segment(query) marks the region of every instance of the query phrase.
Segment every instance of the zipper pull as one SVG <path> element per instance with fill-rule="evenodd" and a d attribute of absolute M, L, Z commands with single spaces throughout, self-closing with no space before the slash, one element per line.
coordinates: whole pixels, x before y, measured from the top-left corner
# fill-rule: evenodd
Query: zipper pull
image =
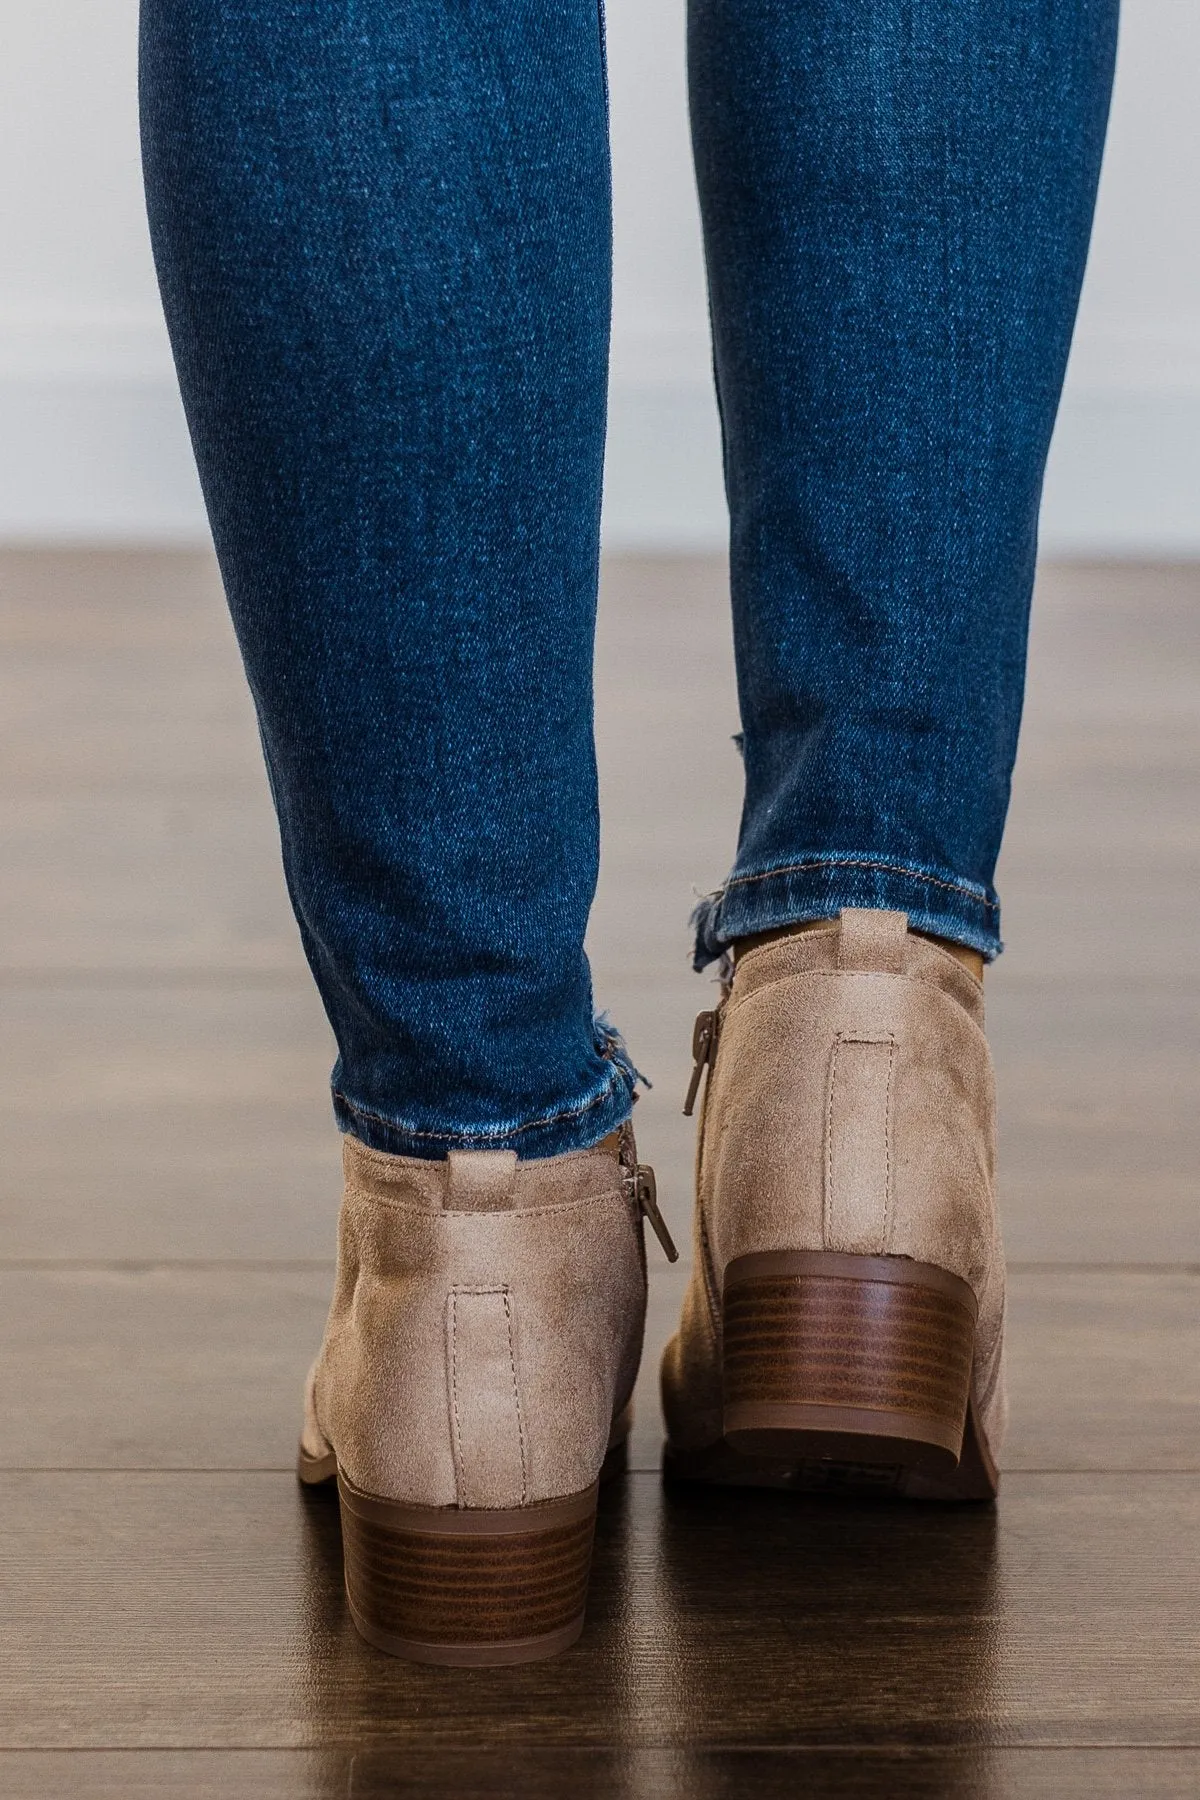
<path fill-rule="evenodd" d="M 703 1011 L 696 1017 L 693 1034 L 693 1048 L 694 1064 L 683 1108 L 683 1115 L 688 1118 L 693 1115 L 694 1108 L 704 1070 L 710 1064 L 714 1052 L 717 1032 L 717 1013 L 713 1011 Z"/>
<path fill-rule="evenodd" d="M 668 1260 L 673 1263 L 678 1261 L 679 1254 L 658 1206 L 654 1169 L 648 1165 L 638 1164 L 633 1172 L 636 1198 L 640 1214 L 648 1220 Z"/>

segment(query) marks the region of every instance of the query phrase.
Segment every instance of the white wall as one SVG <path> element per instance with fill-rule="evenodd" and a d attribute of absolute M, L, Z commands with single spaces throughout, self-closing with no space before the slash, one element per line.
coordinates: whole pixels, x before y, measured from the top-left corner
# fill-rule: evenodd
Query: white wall
<path fill-rule="evenodd" d="M 135 97 L 136 0 L 57 0 L 47 6 L 0 0 L 0 535 L 12 539 L 188 539 L 203 534 L 203 520 L 170 370 L 146 241 L 137 163 Z M 1081 323 L 1048 486 L 1044 542 L 1058 551 L 1200 554 L 1200 111 L 1193 91 L 1200 62 L 1200 7 L 1195 0 L 1127 0 L 1114 118 Z M 610 545 L 717 545 L 724 530 L 697 222 L 688 156 L 682 60 L 682 0 L 608 0 L 618 231 L 607 535 Z"/>

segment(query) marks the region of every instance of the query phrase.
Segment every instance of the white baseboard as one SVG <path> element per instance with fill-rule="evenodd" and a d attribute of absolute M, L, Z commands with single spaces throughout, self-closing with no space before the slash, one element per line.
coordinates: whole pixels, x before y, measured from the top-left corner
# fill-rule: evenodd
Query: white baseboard
<path fill-rule="evenodd" d="M 1135 394 L 1072 393 L 1069 389 L 1060 413 L 1047 472 L 1041 523 L 1041 551 L 1052 556 L 1101 556 L 1187 559 L 1200 556 L 1200 392 Z"/>
<path fill-rule="evenodd" d="M 187 544 L 206 541 L 204 514 L 178 399 L 170 376 L 147 373 L 134 376 L 0 376 L 0 542 Z M 1047 481 L 1042 533 L 1043 550 L 1055 555 L 1200 557 L 1200 394 L 1069 391 L 1061 415 Z M 721 548 L 727 535 L 715 407 L 708 386 L 694 379 L 660 384 L 616 381 L 612 392 L 604 538 L 610 550 L 700 550 Z"/>
<path fill-rule="evenodd" d="M 173 377 L 0 378 L 0 541 L 21 542 L 188 544 L 208 541 L 207 524 L 188 437 Z"/>

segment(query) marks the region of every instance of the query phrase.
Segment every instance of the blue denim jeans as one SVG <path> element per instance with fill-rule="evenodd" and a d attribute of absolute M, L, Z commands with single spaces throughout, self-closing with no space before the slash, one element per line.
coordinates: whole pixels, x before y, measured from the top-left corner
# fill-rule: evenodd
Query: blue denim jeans
<path fill-rule="evenodd" d="M 340 1047 L 333 1085 L 339 1123 L 376 1148 L 434 1158 L 455 1147 L 510 1147 L 537 1158 L 598 1141 L 628 1115 L 635 1076 L 618 1038 L 595 1019 L 583 938 L 598 869 L 592 666 L 609 327 L 610 195 L 602 18 L 588 0 L 142 0 L 144 162 L 156 263 L 216 547 L 258 714 L 299 930 Z M 732 530 L 732 587 L 747 793 L 733 872 L 698 912 L 697 965 L 743 935 L 856 906 L 903 908 L 920 928 L 995 954 L 1001 941 L 993 880 L 1015 755 L 1041 481 L 1082 276 L 1107 111 L 1116 28 L 1114 0 L 691 0 L 687 48 Z"/>

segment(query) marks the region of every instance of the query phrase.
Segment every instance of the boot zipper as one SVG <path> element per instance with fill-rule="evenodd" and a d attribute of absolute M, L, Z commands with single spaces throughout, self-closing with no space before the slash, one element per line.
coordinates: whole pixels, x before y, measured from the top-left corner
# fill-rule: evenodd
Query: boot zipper
<path fill-rule="evenodd" d="M 694 1064 L 682 1112 L 686 1118 L 692 1116 L 704 1071 L 712 1062 L 715 1051 L 718 1028 L 719 1015 L 717 1011 L 701 1011 L 695 1021 L 693 1036 L 693 1048 Z"/>
<path fill-rule="evenodd" d="M 650 1224 L 668 1260 L 673 1263 L 678 1261 L 679 1254 L 657 1203 L 656 1181 L 653 1168 L 648 1165 L 639 1164 L 629 1173 L 634 1185 L 634 1195 L 640 1213 Z"/>

